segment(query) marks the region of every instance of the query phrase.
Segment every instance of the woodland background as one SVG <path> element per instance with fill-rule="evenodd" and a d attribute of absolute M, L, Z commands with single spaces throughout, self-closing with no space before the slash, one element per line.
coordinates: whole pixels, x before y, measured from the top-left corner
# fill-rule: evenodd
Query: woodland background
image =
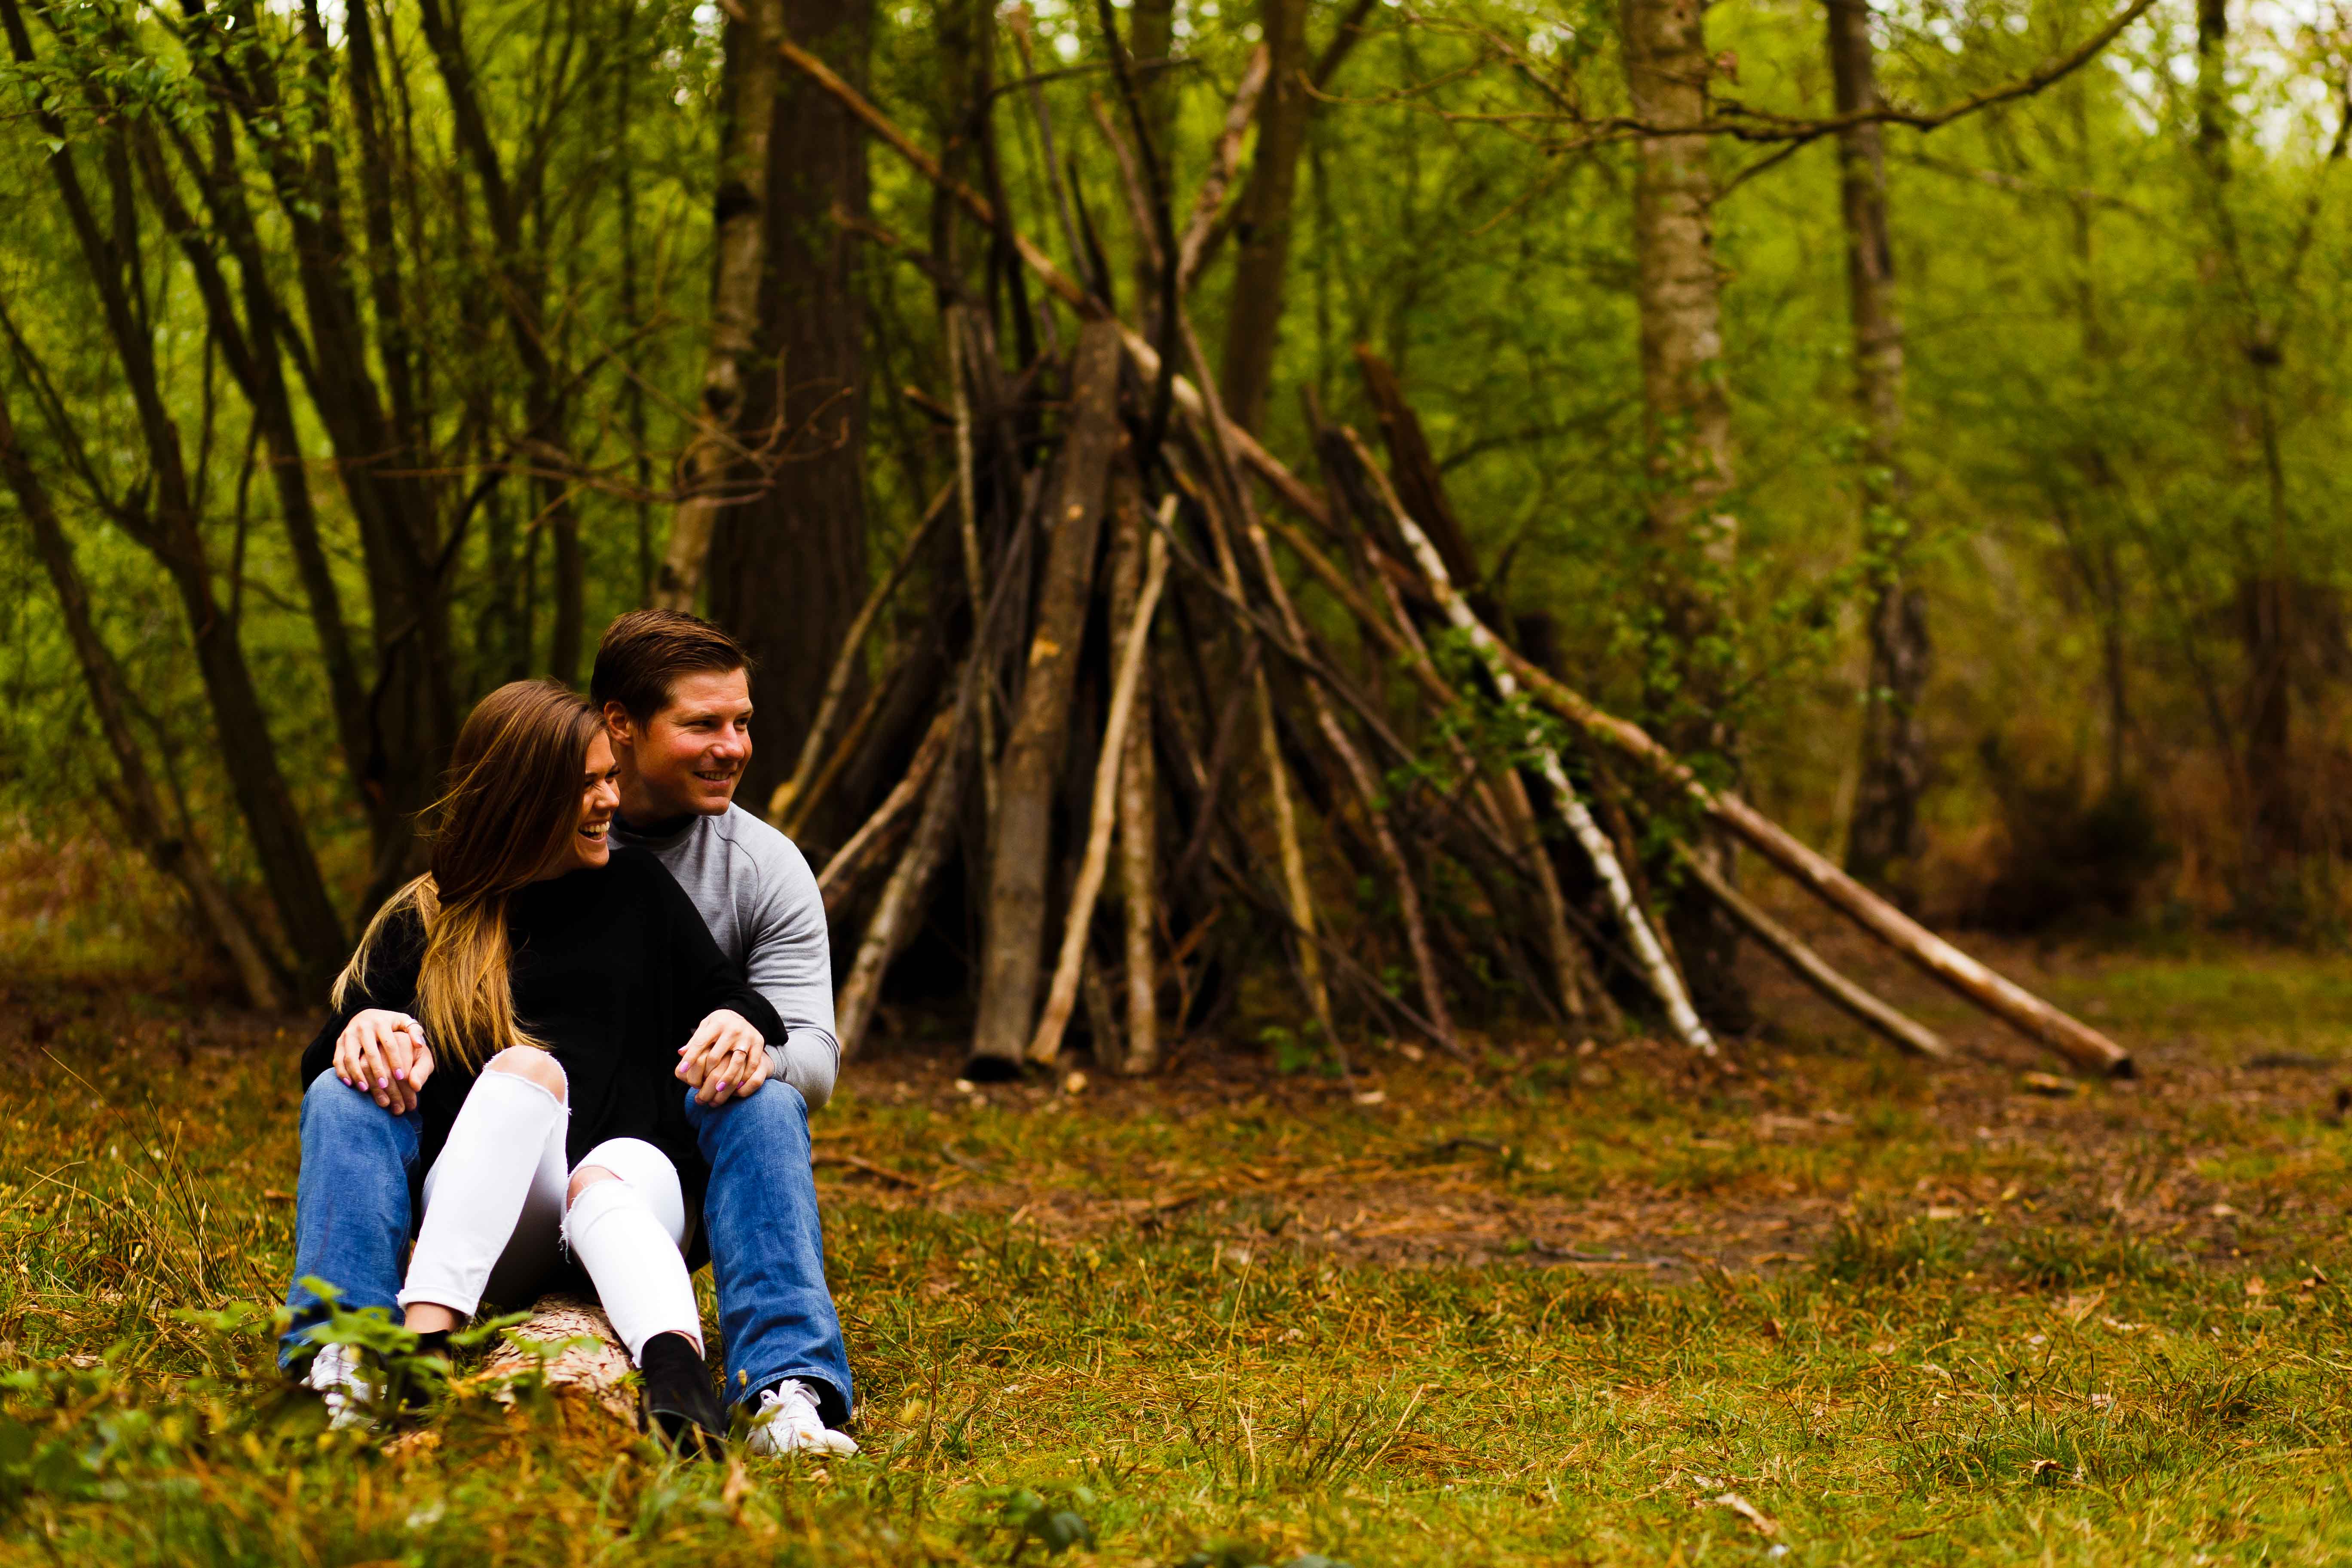
<path fill-rule="evenodd" d="M 889 937 L 894 995 L 959 1005 L 986 987 L 1000 786 L 1030 626 L 1050 631 L 1052 567 L 1022 521 L 1067 482 L 1085 426 L 1081 315 L 1024 271 L 1015 230 L 1156 343 L 1175 344 L 1156 256 L 1197 211 L 1189 317 L 1235 426 L 1332 495 L 1335 432 L 1416 418 L 1481 611 L 1538 663 L 1932 921 L 2016 932 L 2223 926 L 2299 943 L 2341 938 L 2350 766 L 2343 739 L 2348 25 L 2336 9 L 2200 2 L 1448 5 L 1366 0 L 992 8 L 962 0 L 0 1 L 0 827 L 12 964 L 215 967 L 249 994 L 302 1001 L 414 863 L 414 817 L 474 696 L 525 675 L 578 680 L 614 614 L 692 603 L 737 631 L 761 658 L 759 749 L 742 799 L 780 815 L 819 866 L 897 808 L 834 904 L 839 974 L 904 866 L 910 778 L 998 757 L 951 802 L 959 853 Z M 1358 801 L 1309 737 L 1311 681 L 1251 641 L 1204 578 L 1175 571 L 1149 659 L 1165 865 L 1119 884 L 1105 914 L 1087 960 L 1098 1056 L 1121 966 L 1109 908 L 1148 889 L 1145 1009 L 1194 1022 L 1301 1018 L 1315 945 L 1284 920 L 1276 797 L 1298 793 L 1305 889 L 1368 973 L 1338 1005 L 1393 1029 L 1414 959 L 1396 881 L 1417 885 L 1437 938 L 1418 995 L 1476 1024 L 1559 1005 L 1507 888 L 1462 879 L 1433 805 L 1449 746 L 1535 773 L 1475 678 L 1452 717 L 1393 702 L 1401 756 Z M 1100 560 L 1082 563 L 1073 740 L 1038 764 L 1038 860 L 1064 908 L 1150 510 L 1182 491 L 1176 539 L 1248 511 L 1213 442 L 1153 468 L 1154 384 L 1129 368 Z M 1674 929 L 1703 1013 L 1736 1027 L 1667 847 L 1694 829 L 1638 787 L 1610 826 Z M 1391 699 L 1411 687 L 1281 542 L 1265 557 L 1313 634 Z M 992 228 L 909 166 L 806 71 L 779 59 L 788 38 L 995 205 Z M 991 695 L 960 703 L 976 605 L 1002 580 L 1035 579 L 990 655 Z M 1644 1006 L 1573 843 L 1546 830 L 1621 1001 Z M 1271 740 L 1217 751 L 1225 696 L 1273 673 Z M 871 591 L 908 569 L 856 642 L 832 712 L 827 677 Z M 1375 856 L 1376 810 L 1396 813 L 1404 847 Z"/>

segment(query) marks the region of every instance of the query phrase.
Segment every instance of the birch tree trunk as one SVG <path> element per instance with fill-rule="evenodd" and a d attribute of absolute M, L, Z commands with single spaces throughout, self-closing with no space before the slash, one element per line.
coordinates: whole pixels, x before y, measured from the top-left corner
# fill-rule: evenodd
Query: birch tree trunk
<path fill-rule="evenodd" d="M 1860 778 L 1846 852 L 1846 869 L 1858 879 L 1882 889 L 1908 883 L 1907 865 L 1917 854 L 1917 808 L 1927 763 L 1918 707 L 1930 663 L 1923 593 L 1906 577 L 1907 480 L 1900 448 L 1904 415 L 1904 342 L 1889 228 L 1882 127 L 1865 121 L 1840 132 L 1839 153 L 1855 374 L 1863 428 L 1864 548 L 1874 581 Z M 1837 113 L 1843 115 L 1880 108 L 1868 0 L 1827 0 L 1828 46 Z"/>
<path fill-rule="evenodd" d="M 1637 141 L 1634 204 L 1635 281 L 1651 474 L 1650 528 L 1663 570 L 1658 587 L 1675 674 L 1669 689 L 1653 692 L 1653 706 L 1667 714 L 1668 744 L 1681 755 L 1711 753 L 1736 767 L 1739 739 L 1723 710 L 1730 670 L 1708 651 L 1722 626 L 1724 591 L 1737 555 L 1738 524 L 1725 509 L 1734 479 L 1730 409 L 1724 380 L 1719 271 L 1714 256 L 1711 209 L 1716 191 L 1706 135 L 1669 132 Z M 1621 0 L 1622 52 L 1634 117 L 1655 128 L 1697 127 L 1704 120 L 1714 63 L 1707 51 L 1701 0 Z M 1748 1023 L 1749 1004 L 1735 973 L 1739 931 L 1717 903 L 1694 888 L 1678 896 L 1668 920 L 1696 1005 L 1720 1027 L 1737 1032 Z M 1718 876 L 1733 883 L 1731 847 L 1717 835 L 1700 848 Z"/>
<path fill-rule="evenodd" d="M 1018 1071 L 1034 1020 L 1052 858 L 1052 815 L 1093 578 L 1110 463 L 1123 437 L 1117 412 L 1121 343 L 1116 322 L 1097 319 L 1082 329 L 1075 357 L 1070 418 L 1045 519 L 1051 529 L 1025 671 L 1001 762 L 996 833 L 992 845 L 977 1013 L 971 1063 L 975 1076 L 1008 1077 Z"/>
<path fill-rule="evenodd" d="M 725 88 L 727 96 L 714 208 L 714 242 L 710 343 L 707 353 L 696 430 L 679 466 L 680 500 L 673 517 L 668 545 L 656 584 L 656 604 L 668 609 L 691 612 L 698 598 L 725 496 L 722 486 L 741 448 L 740 419 L 755 355 L 768 226 L 769 148 L 782 66 L 775 47 L 783 28 L 783 0 L 756 0 L 726 27 Z"/>

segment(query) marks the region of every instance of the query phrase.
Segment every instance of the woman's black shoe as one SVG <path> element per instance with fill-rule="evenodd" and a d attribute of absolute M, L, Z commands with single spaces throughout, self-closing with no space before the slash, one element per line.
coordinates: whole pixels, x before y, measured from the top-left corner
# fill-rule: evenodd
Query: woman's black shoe
<path fill-rule="evenodd" d="M 419 1331 L 416 1342 L 407 1357 L 394 1365 L 389 1380 L 393 1397 L 387 1415 L 396 1417 L 420 1416 L 446 1390 L 452 1358 L 449 1331 Z"/>
<path fill-rule="evenodd" d="M 690 1340 L 675 1332 L 657 1335 L 646 1342 L 640 1368 L 647 1426 L 684 1458 L 715 1458 L 722 1452 L 727 1432 L 727 1415 L 711 1385 L 709 1370 Z"/>

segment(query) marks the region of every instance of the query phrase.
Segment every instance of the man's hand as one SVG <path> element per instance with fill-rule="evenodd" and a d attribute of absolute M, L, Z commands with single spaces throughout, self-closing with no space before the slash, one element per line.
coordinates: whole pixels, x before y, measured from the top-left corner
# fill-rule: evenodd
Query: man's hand
<path fill-rule="evenodd" d="M 370 1094 L 380 1106 L 403 1115 L 416 1106 L 418 1094 L 434 1069 L 434 1059 L 419 1021 L 404 1014 L 369 1008 L 354 1016 L 336 1040 L 333 1067 L 341 1081 Z"/>
<path fill-rule="evenodd" d="M 769 1077 L 769 1061 L 763 1037 L 741 1015 L 721 1008 L 706 1016 L 681 1051 L 676 1077 L 698 1088 L 697 1101 L 706 1106 L 724 1104 L 731 1098 L 746 1097 L 757 1090 Z"/>

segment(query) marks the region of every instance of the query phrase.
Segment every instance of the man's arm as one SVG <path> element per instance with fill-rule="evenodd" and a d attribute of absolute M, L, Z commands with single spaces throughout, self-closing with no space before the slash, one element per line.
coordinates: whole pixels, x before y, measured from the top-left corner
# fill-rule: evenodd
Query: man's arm
<path fill-rule="evenodd" d="M 782 1041 L 768 1044 L 772 1075 L 794 1085 L 813 1110 L 825 1104 L 834 1090 L 839 1065 L 827 923 L 822 894 L 805 858 L 795 846 L 780 836 L 761 847 L 757 908 L 747 938 L 745 977 L 772 1005 L 788 1031 Z"/>

